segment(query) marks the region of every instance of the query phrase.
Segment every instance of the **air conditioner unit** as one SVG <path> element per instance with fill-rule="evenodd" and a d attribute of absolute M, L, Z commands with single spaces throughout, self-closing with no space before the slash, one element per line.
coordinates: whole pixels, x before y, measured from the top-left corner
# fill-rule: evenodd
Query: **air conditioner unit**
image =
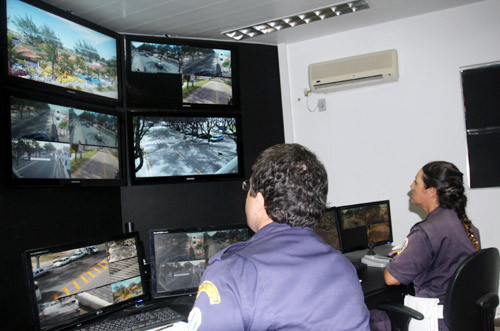
<path fill-rule="evenodd" d="M 372 53 L 311 64 L 308 66 L 309 74 L 309 82 L 311 91 L 317 93 L 325 93 L 371 85 L 395 81 L 399 79 L 398 68 L 397 50 L 393 49 Z"/>

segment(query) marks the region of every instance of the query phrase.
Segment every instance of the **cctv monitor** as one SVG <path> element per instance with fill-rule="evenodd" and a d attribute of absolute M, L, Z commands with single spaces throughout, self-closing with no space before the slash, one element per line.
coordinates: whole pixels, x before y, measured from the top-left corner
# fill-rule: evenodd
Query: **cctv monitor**
<path fill-rule="evenodd" d="M 136 111 L 128 113 L 129 153 L 130 157 L 129 164 L 132 184 L 144 184 L 174 182 L 190 182 L 238 179 L 243 178 L 243 160 L 240 115 L 217 114 L 209 115 L 203 112 L 196 113 L 174 112 L 150 112 Z"/>
<path fill-rule="evenodd" d="M 80 185 L 84 186 L 107 185 L 121 185 L 125 182 L 121 148 L 121 113 L 116 110 L 74 102 L 73 100 L 17 91 L 4 91 L 3 106 L 5 111 L 4 134 L 5 149 L 7 153 L 8 172 L 7 179 L 9 185 L 18 186 L 29 185 L 42 186 Z"/>
<path fill-rule="evenodd" d="M 156 298 L 176 296 L 196 293 L 203 271 L 207 268 L 209 258 L 227 246 L 248 240 L 252 231 L 245 225 L 221 225 L 195 228 L 159 229 L 150 230 L 149 236 L 150 242 L 151 266 L 151 285 L 152 296 Z"/>
<path fill-rule="evenodd" d="M 121 67 L 122 39 L 119 34 L 40 1 L 28 0 L 6 0 L 1 11 L 5 34 L 1 36 L 2 48 L 3 77 L 12 85 L 72 97 L 81 100 L 117 105 L 121 104 Z"/>
<path fill-rule="evenodd" d="M 337 219 L 339 223 L 341 245 L 344 253 L 369 248 L 368 243 L 372 241 L 375 246 L 392 243 L 393 239 L 389 199 L 382 201 L 378 201 L 337 207 Z"/>
<path fill-rule="evenodd" d="M 32 249 L 24 252 L 23 257 L 34 328 L 41 330 L 50 330 L 71 328 L 92 319 L 138 303 L 149 297 L 143 261 L 143 253 L 137 232 L 75 243 Z"/>

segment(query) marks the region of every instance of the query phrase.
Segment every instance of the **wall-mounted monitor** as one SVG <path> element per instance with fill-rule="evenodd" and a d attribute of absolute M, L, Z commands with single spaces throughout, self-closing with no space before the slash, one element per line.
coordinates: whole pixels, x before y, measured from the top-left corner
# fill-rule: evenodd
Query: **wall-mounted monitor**
<path fill-rule="evenodd" d="M 57 98 L 32 93 L 4 90 L 3 94 L 4 128 L 4 136 L 8 174 L 8 182 L 13 185 L 62 185 L 66 184 L 93 185 L 120 185 L 125 183 L 121 149 L 122 113 L 115 110 L 75 102 L 70 99 Z"/>
<path fill-rule="evenodd" d="M 210 108 L 225 109 L 229 110 L 233 109 L 238 100 L 237 88 L 236 53 L 234 48 L 226 44 L 213 42 L 209 43 L 189 40 L 177 41 L 171 39 L 156 37 L 126 36 L 126 48 L 127 102 L 129 106 L 161 108 L 165 107 L 183 109 L 192 107 L 197 109 Z"/>
<path fill-rule="evenodd" d="M 79 99 L 117 105 L 121 104 L 121 70 L 122 38 L 118 34 L 40 1 L 28 0 L 7 0 L 3 3 L 2 14 L 2 24 L 6 27 L 2 36 L 2 77 L 10 83 L 25 88 L 36 89 L 65 96 L 72 96 Z"/>
<path fill-rule="evenodd" d="M 208 264 L 209 258 L 227 246 L 248 240 L 253 232 L 246 225 L 238 224 L 195 228 L 165 229 L 155 229 L 149 231 L 151 262 L 151 291 L 154 298 L 168 297 L 196 293 L 202 275 Z"/>
<path fill-rule="evenodd" d="M 132 184 L 141 184 L 175 182 L 190 182 L 216 180 L 238 179 L 243 177 L 243 160 L 240 115 L 215 114 L 209 115 L 204 112 L 193 113 L 156 111 L 155 112 L 129 111 L 128 116 L 129 166 Z"/>
<path fill-rule="evenodd" d="M 368 248 L 368 243 L 373 242 L 375 246 L 392 243 L 393 239 L 389 199 L 383 201 L 379 201 L 336 207 L 338 224 L 339 223 L 341 246 L 344 253 Z"/>

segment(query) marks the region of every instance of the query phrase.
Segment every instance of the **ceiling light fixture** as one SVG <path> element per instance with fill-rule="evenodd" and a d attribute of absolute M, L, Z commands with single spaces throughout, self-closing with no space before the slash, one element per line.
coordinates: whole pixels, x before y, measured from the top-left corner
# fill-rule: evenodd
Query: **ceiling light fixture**
<path fill-rule="evenodd" d="M 336 3 L 323 8 L 312 10 L 294 15 L 271 20 L 267 22 L 259 23 L 248 26 L 222 32 L 221 34 L 233 39 L 238 40 L 249 38 L 281 30 L 299 25 L 310 23 L 316 21 L 351 13 L 370 8 L 366 0 L 355 0 L 342 3 Z"/>

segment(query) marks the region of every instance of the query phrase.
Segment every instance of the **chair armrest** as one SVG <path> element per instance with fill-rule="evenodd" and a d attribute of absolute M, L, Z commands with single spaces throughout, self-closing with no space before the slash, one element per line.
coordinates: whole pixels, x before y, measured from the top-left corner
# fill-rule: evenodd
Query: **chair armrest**
<path fill-rule="evenodd" d="M 398 303 L 382 303 L 377 305 L 377 308 L 386 312 L 390 315 L 401 315 L 405 317 L 412 318 L 419 320 L 422 320 L 424 317 L 424 315 L 417 311 L 402 304 Z"/>
<path fill-rule="evenodd" d="M 476 304 L 484 310 L 491 311 L 495 309 L 499 304 L 499 298 L 497 294 L 493 293 L 487 293 L 479 298 L 476 302 Z"/>

